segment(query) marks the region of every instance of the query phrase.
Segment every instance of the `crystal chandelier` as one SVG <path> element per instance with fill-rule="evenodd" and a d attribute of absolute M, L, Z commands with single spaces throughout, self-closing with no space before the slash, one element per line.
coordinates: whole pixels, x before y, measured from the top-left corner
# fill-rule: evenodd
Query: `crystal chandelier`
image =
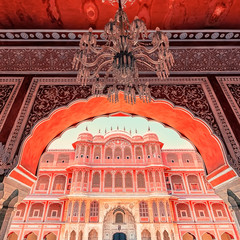
<path fill-rule="evenodd" d="M 79 49 L 74 57 L 72 65 L 73 69 L 78 71 L 77 80 L 82 86 L 86 86 L 91 80 L 92 86 L 92 94 L 96 96 L 103 94 L 103 90 L 107 87 L 107 94 L 109 102 L 118 102 L 118 94 L 120 90 L 124 90 L 124 98 L 126 102 L 133 104 L 136 102 L 136 94 L 144 102 L 151 102 L 151 96 L 148 82 L 142 82 L 139 78 L 139 68 L 143 66 L 147 67 L 150 71 L 155 71 L 159 79 L 164 79 L 168 77 L 170 68 L 174 62 L 173 56 L 169 50 L 169 42 L 167 36 L 157 28 L 153 34 L 151 44 L 142 41 L 147 38 L 147 29 L 144 22 L 137 17 L 134 20 L 130 25 L 127 15 L 122 8 L 121 0 L 119 0 L 119 8 L 115 15 L 114 21 L 112 18 L 105 26 L 104 31 L 104 36 L 106 40 L 106 44 L 102 46 L 97 45 L 97 40 L 90 27 L 89 32 L 83 34 L 79 44 Z M 100 77 L 101 73 L 105 73 L 105 77 Z M 111 76 L 113 82 L 108 82 Z"/>

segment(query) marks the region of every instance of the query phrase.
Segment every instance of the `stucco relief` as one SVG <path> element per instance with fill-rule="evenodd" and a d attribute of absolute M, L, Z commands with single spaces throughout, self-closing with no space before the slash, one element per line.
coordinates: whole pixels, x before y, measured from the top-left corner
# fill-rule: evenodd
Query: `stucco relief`
<path fill-rule="evenodd" d="M 72 60 L 74 55 L 77 50 L 77 47 L 24 47 L 25 48 L 17 47 L 2 47 L 0 50 L 0 71 L 4 73 L 43 73 L 41 72 L 50 73 L 62 73 L 67 74 L 76 72 L 72 71 Z M 223 72 L 239 72 L 240 68 L 238 59 L 240 58 L 240 47 L 224 47 L 220 48 L 214 47 L 170 47 L 175 60 L 175 63 L 172 69 L 172 72 L 182 73 L 187 72 L 193 72 L 197 73 L 202 72 L 212 73 L 220 71 Z M 149 71 L 145 67 L 140 67 L 139 71 Z"/>
<path fill-rule="evenodd" d="M 203 120 L 211 127 L 213 131 L 220 139 L 225 141 L 229 153 L 232 157 L 235 164 L 231 163 L 238 173 L 240 172 L 240 167 L 236 160 L 238 157 L 239 147 L 218 101 L 207 79 L 203 77 L 197 77 L 195 78 L 187 77 L 171 78 L 161 82 L 161 84 L 156 84 L 158 80 L 155 78 L 145 78 L 141 81 L 149 81 L 153 98 L 158 99 L 165 99 L 178 106 L 183 107 L 190 111 L 197 117 Z M 88 98 L 91 94 L 91 86 L 82 87 L 76 85 L 75 78 L 34 78 L 30 87 L 29 93 L 23 105 L 11 134 L 12 134 L 6 145 L 9 151 L 14 155 L 17 150 L 18 144 L 23 142 L 30 133 L 34 126 L 41 120 L 49 116 L 51 112 L 62 106 L 66 106 L 75 100 Z"/>
<path fill-rule="evenodd" d="M 24 79 L 22 78 L 10 78 L 4 77 L 0 78 L 0 132 L 9 112 L 15 98 L 18 92 L 21 82 Z"/>
<path fill-rule="evenodd" d="M 222 88 L 223 91 L 233 110 L 235 114 L 239 121 L 240 123 L 240 77 L 217 77 L 217 79 Z"/>

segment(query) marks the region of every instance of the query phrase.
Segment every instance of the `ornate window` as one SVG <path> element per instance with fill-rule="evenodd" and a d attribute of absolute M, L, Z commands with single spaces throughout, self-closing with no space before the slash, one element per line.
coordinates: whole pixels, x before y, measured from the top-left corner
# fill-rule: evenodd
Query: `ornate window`
<path fill-rule="evenodd" d="M 153 183 L 154 181 L 152 172 L 149 172 L 149 179 L 150 183 Z"/>
<path fill-rule="evenodd" d="M 155 201 L 153 201 L 152 205 L 153 211 L 154 221 L 157 217 L 158 219 L 158 212 L 157 205 Z"/>
<path fill-rule="evenodd" d="M 164 229 L 163 236 L 163 240 L 170 240 L 169 233 L 165 230 Z"/>
<path fill-rule="evenodd" d="M 101 159 L 101 147 L 99 146 L 95 146 L 94 151 L 94 159 Z"/>
<path fill-rule="evenodd" d="M 145 183 L 144 174 L 141 172 L 140 171 L 137 175 L 137 184 L 138 188 L 145 188 Z"/>
<path fill-rule="evenodd" d="M 132 159 L 132 156 L 130 147 L 126 146 L 124 149 L 124 159 Z"/>
<path fill-rule="evenodd" d="M 70 235 L 70 240 L 76 240 L 76 232 L 73 230 Z"/>
<path fill-rule="evenodd" d="M 57 163 L 68 163 L 69 161 L 69 155 L 67 154 L 59 154 L 58 156 Z"/>
<path fill-rule="evenodd" d="M 15 217 L 24 217 L 24 216 L 26 205 L 25 203 L 21 203 L 17 206 L 17 210 L 15 214 Z"/>
<path fill-rule="evenodd" d="M 92 186 L 92 188 L 100 188 L 100 173 L 99 172 L 95 172 L 93 175 Z"/>
<path fill-rule="evenodd" d="M 159 203 L 160 215 L 160 217 L 166 217 L 166 213 L 164 204 L 161 200 Z"/>
<path fill-rule="evenodd" d="M 172 186 L 173 184 L 173 190 L 177 191 L 181 191 L 184 190 L 184 186 L 183 184 L 182 177 L 179 175 L 175 175 L 171 176 Z"/>
<path fill-rule="evenodd" d="M 182 153 L 182 160 L 184 164 L 190 164 L 194 163 L 192 155 L 188 153 L 184 153 L 183 155 Z"/>
<path fill-rule="evenodd" d="M 72 202 L 69 202 L 68 206 L 68 210 L 67 217 L 69 218 L 71 216 Z"/>
<path fill-rule="evenodd" d="M 189 175 L 187 178 L 190 190 L 193 191 L 201 190 L 201 189 L 198 178 L 196 175 Z"/>
<path fill-rule="evenodd" d="M 148 210 L 148 206 L 146 202 L 144 201 L 143 201 L 139 203 L 139 209 L 140 217 L 148 217 L 149 215 Z"/>
<path fill-rule="evenodd" d="M 105 185 L 104 183 L 105 188 L 112 188 L 112 174 L 109 172 L 105 174 Z"/>
<path fill-rule="evenodd" d="M 200 218 L 206 217 L 210 217 L 209 216 L 206 205 L 202 203 L 198 203 L 194 205 L 196 216 Z"/>
<path fill-rule="evenodd" d="M 72 219 L 72 221 L 77 221 L 79 210 L 79 203 L 77 202 L 75 202 L 73 206 Z"/>
<path fill-rule="evenodd" d="M 125 187 L 128 188 L 133 188 L 132 174 L 129 172 L 127 174 L 126 172 L 125 179 Z"/>
<path fill-rule="evenodd" d="M 42 217 L 43 213 L 44 205 L 41 203 L 36 203 L 32 205 L 31 208 L 30 212 L 29 213 L 29 217 L 39 218 Z"/>
<path fill-rule="evenodd" d="M 42 162 L 45 163 L 52 163 L 54 160 L 54 155 L 49 153 L 45 155 L 44 155 L 42 159 Z"/>
<path fill-rule="evenodd" d="M 85 217 L 85 213 L 86 205 L 84 200 L 81 205 L 80 217 L 83 218 Z"/>
<path fill-rule="evenodd" d="M 50 217 L 55 218 L 59 218 L 61 214 L 62 206 L 61 204 L 57 203 L 52 203 L 49 207 L 48 212 L 48 216 L 47 214 L 48 219 L 49 217 L 52 218 Z"/>
<path fill-rule="evenodd" d="M 118 171 L 115 175 L 115 188 L 122 188 L 123 187 L 122 174 L 119 172 Z"/>
<path fill-rule="evenodd" d="M 93 229 L 93 230 L 90 231 L 88 235 L 88 240 L 98 240 L 98 235 L 97 231 Z"/>
<path fill-rule="evenodd" d="M 176 207 L 177 209 L 177 213 L 179 218 L 189 218 L 191 217 L 190 210 L 188 205 L 184 203 L 179 203 L 179 205 L 178 203 Z"/>
<path fill-rule="evenodd" d="M 151 240 L 151 235 L 149 231 L 145 229 L 145 230 L 142 231 L 141 236 L 141 240 Z"/>
<path fill-rule="evenodd" d="M 155 179 L 156 183 L 160 183 L 160 176 L 158 171 L 156 171 L 155 174 Z"/>
<path fill-rule="evenodd" d="M 122 151 L 120 147 L 116 147 L 114 153 L 114 158 L 117 159 L 122 159 Z"/>
<path fill-rule="evenodd" d="M 123 214 L 121 213 L 117 213 L 115 218 L 115 222 L 118 223 L 123 223 Z"/>
<path fill-rule="evenodd" d="M 105 151 L 105 159 L 112 159 L 112 149 L 109 147 L 107 147 Z"/>
<path fill-rule="evenodd" d="M 99 210 L 99 206 L 98 202 L 94 201 L 92 203 L 91 201 L 90 210 L 90 217 L 98 217 Z"/>
<path fill-rule="evenodd" d="M 65 188 L 66 180 L 66 176 L 64 175 L 59 175 L 55 177 L 53 186 L 53 190 L 56 191 L 63 191 Z"/>
<path fill-rule="evenodd" d="M 226 219 L 227 215 L 225 209 L 223 205 L 219 203 L 215 203 L 213 204 L 212 205 L 213 213 L 216 218 L 220 218 L 225 217 Z"/>
<path fill-rule="evenodd" d="M 79 171 L 77 177 L 77 183 L 81 183 L 82 175 L 82 171 Z"/>
<path fill-rule="evenodd" d="M 135 149 L 135 155 L 136 159 L 143 159 L 143 157 L 142 148 L 139 146 L 138 145 Z"/>
<path fill-rule="evenodd" d="M 166 202 L 166 206 L 167 212 L 168 217 L 172 216 L 171 215 L 170 207 L 168 202 Z"/>
<path fill-rule="evenodd" d="M 50 177 L 47 175 L 42 175 L 40 176 L 39 176 L 36 187 L 36 190 L 47 190 L 49 185 L 49 181 Z"/>

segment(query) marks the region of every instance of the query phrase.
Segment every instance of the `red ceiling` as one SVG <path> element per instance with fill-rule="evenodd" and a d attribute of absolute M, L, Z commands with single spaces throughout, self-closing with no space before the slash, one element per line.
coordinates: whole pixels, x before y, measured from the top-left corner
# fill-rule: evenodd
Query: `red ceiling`
<path fill-rule="evenodd" d="M 109 18 L 113 17 L 117 7 L 111 5 L 105 0 L 105 4 L 100 0 L 0 0 L 0 28 L 19 29 L 87 29 L 91 26 L 95 29 L 103 29 L 104 25 L 108 22 Z M 240 5 L 239 0 L 136 0 L 132 6 L 128 4 L 126 10 L 131 22 L 136 14 L 145 21 L 149 29 L 154 29 L 158 26 L 162 29 L 203 29 L 207 28 L 224 29 L 240 29 Z"/>

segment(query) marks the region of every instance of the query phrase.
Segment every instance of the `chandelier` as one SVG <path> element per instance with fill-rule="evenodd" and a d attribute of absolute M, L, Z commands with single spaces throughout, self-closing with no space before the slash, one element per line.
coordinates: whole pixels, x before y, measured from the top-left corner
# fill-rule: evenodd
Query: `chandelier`
<path fill-rule="evenodd" d="M 73 69 L 78 71 L 77 80 L 82 86 L 92 83 L 92 94 L 96 96 L 103 94 L 104 89 L 107 89 L 107 94 L 109 102 L 118 102 L 118 94 L 120 90 L 124 90 L 124 98 L 127 103 L 135 104 L 137 94 L 143 102 L 151 102 L 151 97 L 149 83 L 139 79 L 139 68 L 144 67 L 156 73 L 159 79 L 164 79 L 168 77 L 170 68 L 174 62 L 173 56 L 169 50 L 169 42 L 166 34 L 162 33 L 159 28 L 153 33 L 151 43 L 143 42 L 147 37 L 147 29 L 144 22 L 136 16 L 134 20 L 130 25 L 127 15 L 123 10 L 121 0 L 119 0 L 119 8 L 115 15 L 115 18 L 109 20 L 104 29 L 104 36 L 106 40 L 106 44 L 101 46 L 97 44 L 97 40 L 91 28 L 90 27 L 89 32 L 83 34 L 79 44 L 79 50 L 74 56 L 72 64 Z"/>

